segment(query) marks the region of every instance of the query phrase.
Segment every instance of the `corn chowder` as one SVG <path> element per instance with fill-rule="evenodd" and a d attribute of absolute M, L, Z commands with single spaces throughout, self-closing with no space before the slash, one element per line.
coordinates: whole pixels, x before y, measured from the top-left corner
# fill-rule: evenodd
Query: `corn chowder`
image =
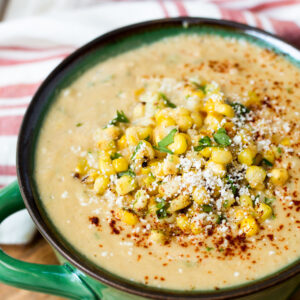
<path fill-rule="evenodd" d="M 283 58 L 270 51 L 245 42 L 213 36 L 179 35 L 123 54 L 96 65 L 60 94 L 50 111 L 41 130 L 36 158 L 35 176 L 42 201 L 49 216 L 63 236 L 77 249 L 96 264 L 131 280 L 154 286 L 178 289 L 214 289 L 247 282 L 267 275 L 296 260 L 299 256 L 300 243 L 299 192 L 299 129 L 300 71 Z"/>

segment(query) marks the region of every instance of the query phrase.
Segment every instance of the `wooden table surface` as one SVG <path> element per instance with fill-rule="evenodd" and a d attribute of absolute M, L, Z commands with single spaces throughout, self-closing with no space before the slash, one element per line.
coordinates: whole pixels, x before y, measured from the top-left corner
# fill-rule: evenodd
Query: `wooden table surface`
<path fill-rule="evenodd" d="M 13 257 L 24 261 L 45 264 L 59 264 L 54 254 L 52 249 L 40 235 L 37 235 L 33 241 L 29 245 L 23 246 L 0 246 L 5 252 Z M 0 300 L 59 300 L 63 300 L 64 298 L 43 294 L 19 289 L 5 285 L 0 283 Z M 291 300 L 300 300 L 300 291 L 290 299 Z"/>

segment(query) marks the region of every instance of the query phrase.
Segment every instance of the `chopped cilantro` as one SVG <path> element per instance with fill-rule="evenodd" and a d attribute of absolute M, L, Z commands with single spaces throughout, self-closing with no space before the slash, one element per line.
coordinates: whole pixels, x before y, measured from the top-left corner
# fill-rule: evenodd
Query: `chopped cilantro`
<path fill-rule="evenodd" d="M 173 154 L 173 152 L 167 148 L 166 147 L 174 142 L 174 137 L 177 131 L 177 129 L 172 129 L 167 136 L 163 138 L 159 143 L 158 141 L 158 147 L 153 147 L 157 150 L 171 154 Z"/>
<path fill-rule="evenodd" d="M 135 172 L 130 169 L 129 170 L 122 172 L 118 173 L 118 177 L 121 177 L 125 175 L 129 175 L 131 177 L 135 177 L 136 176 Z"/>
<path fill-rule="evenodd" d="M 289 87 L 286 89 L 289 94 L 292 94 L 293 93 L 293 89 L 290 87 Z"/>
<path fill-rule="evenodd" d="M 275 198 L 269 198 L 265 197 L 264 199 L 264 203 L 268 205 L 271 205 L 275 200 Z"/>
<path fill-rule="evenodd" d="M 212 212 L 213 208 L 209 205 L 204 204 L 203 206 L 202 204 L 202 210 L 207 213 Z"/>
<path fill-rule="evenodd" d="M 212 146 L 212 142 L 210 138 L 208 136 L 204 136 L 206 137 L 200 139 L 199 142 L 199 146 L 194 147 L 195 152 L 196 151 L 200 151 L 207 147 L 211 147 Z"/>
<path fill-rule="evenodd" d="M 109 121 L 108 125 L 117 125 L 119 123 L 129 123 L 129 119 L 128 119 L 123 111 L 117 111 L 117 116 L 113 119 L 110 121 Z"/>
<path fill-rule="evenodd" d="M 264 158 L 263 157 L 262 162 L 266 165 L 271 167 L 272 165 L 273 167 L 273 163 L 272 163 L 268 160 Z"/>
<path fill-rule="evenodd" d="M 282 153 L 282 149 L 279 147 L 277 147 L 277 151 L 280 155 Z"/>
<path fill-rule="evenodd" d="M 169 207 L 169 203 L 163 198 L 156 198 L 155 200 L 157 204 L 156 203 L 156 207 L 159 208 L 156 210 L 156 214 L 159 220 L 160 219 L 165 218 L 169 216 L 169 212 L 168 214 L 167 210 Z"/>
<path fill-rule="evenodd" d="M 216 222 L 217 224 L 221 224 L 222 220 L 226 220 L 226 218 L 222 213 L 221 215 L 217 215 L 216 218 Z"/>
<path fill-rule="evenodd" d="M 211 252 L 209 251 L 214 250 L 214 248 L 212 247 L 206 247 L 206 251 Z"/>
<path fill-rule="evenodd" d="M 222 128 L 219 128 L 215 134 L 213 135 L 214 139 L 217 143 L 218 145 L 223 146 L 229 146 L 231 144 L 231 140 L 229 136 L 227 134 L 226 129 Z"/>
<path fill-rule="evenodd" d="M 142 141 L 140 141 L 137 145 L 131 157 L 131 160 L 133 160 L 138 152 L 141 148 L 141 146 L 142 146 L 144 142 Z"/>
<path fill-rule="evenodd" d="M 237 117 L 240 118 L 242 116 L 244 116 L 250 112 L 250 110 L 246 107 L 240 103 L 236 102 L 232 103 L 229 103 L 233 108 Z"/>
<path fill-rule="evenodd" d="M 229 201 L 226 199 L 225 201 L 224 199 L 223 206 L 224 208 L 228 208 Z"/>
<path fill-rule="evenodd" d="M 80 127 L 84 124 L 82 123 L 78 123 L 77 122 L 76 127 Z"/>
<path fill-rule="evenodd" d="M 110 157 L 113 161 L 114 160 L 118 158 L 122 157 L 122 155 L 116 152 L 112 154 L 111 153 Z"/>
<path fill-rule="evenodd" d="M 149 135 L 143 140 L 149 141 L 150 137 L 150 135 Z"/>
<path fill-rule="evenodd" d="M 191 81 L 192 85 L 193 83 L 197 89 L 203 91 L 201 92 L 206 93 L 206 85 L 202 85 L 194 81 Z"/>
<path fill-rule="evenodd" d="M 222 247 L 218 249 L 220 251 L 218 252 L 223 252 L 224 251 L 224 247 L 223 249 Z"/>
<path fill-rule="evenodd" d="M 164 93 L 159 93 L 160 96 L 163 100 L 164 104 L 168 107 L 172 108 L 176 108 L 176 105 L 169 100 Z"/>
<path fill-rule="evenodd" d="M 230 177 L 227 175 L 225 178 L 226 182 L 231 185 L 230 186 L 230 187 L 234 195 L 238 194 L 237 193 L 237 188 L 236 186 Z"/>

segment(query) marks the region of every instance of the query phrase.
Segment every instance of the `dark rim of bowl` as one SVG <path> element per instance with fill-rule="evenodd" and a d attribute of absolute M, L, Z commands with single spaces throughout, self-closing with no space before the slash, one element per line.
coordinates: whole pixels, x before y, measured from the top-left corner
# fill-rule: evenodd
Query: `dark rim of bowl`
<path fill-rule="evenodd" d="M 64 69 L 75 60 L 88 51 L 102 46 L 101 45 L 109 43 L 111 39 L 115 39 L 128 34 L 133 35 L 141 30 L 154 29 L 164 26 L 179 26 L 185 23 L 198 26 L 204 25 L 211 26 L 216 26 L 231 30 L 251 36 L 260 40 L 268 40 L 273 45 L 285 54 L 291 54 L 297 57 L 296 59 L 300 61 L 300 52 L 296 48 L 280 38 L 257 28 L 242 24 L 230 21 L 192 17 L 177 17 L 179 18 L 161 19 L 148 21 L 127 26 L 109 32 L 91 41 L 74 52 L 60 63 L 43 82 L 34 96 L 25 114 L 21 127 L 18 139 L 17 148 L 17 173 L 20 190 L 27 209 L 41 234 L 64 258 L 84 273 L 103 283 L 128 293 L 144 297 L 160 299 L 233 299 L 255 293 L 266 289 L 283 282 L 300 273 L 300 265 L 299 261 L 277 274 L 266 279 L 258 279 L 257 282 L 250 283 L 240 287 L 236 287 L 223 291 L 222 290 L 209 293 L 189 294 L 188 291 L 173 290 L 175 292 L 156 289 L 151 289 L 151 287 L 137 286 L 119 278 L 98 272 L 93 270 L 83 262 L 79 261 L 78 257 L 63 245 L 48 228 L 36 204 L 31 180 L 32 176 L 30 168 L 27 161 L 31 154 L 32 150 L 30 143 L 33 132 L 37 131 L 32 122 L 32 118 L 37 119 L 39 111 L 35 108 L 39 102 L 43 101 L 41 98 L 45 89 L 53 88 L 55 86 L 56 78 L 63 74 Z"/>

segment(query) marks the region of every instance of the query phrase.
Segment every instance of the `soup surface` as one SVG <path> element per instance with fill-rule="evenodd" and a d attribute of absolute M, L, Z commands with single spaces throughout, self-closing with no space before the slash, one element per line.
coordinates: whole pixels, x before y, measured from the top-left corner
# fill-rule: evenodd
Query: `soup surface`
<path fill-rule="evenodd" d="M 60 94 L 48 113 L 40 133 L 35 161 L 35 177 L 42 202 L 49 216 L 61 234 L 79 251 L 96 264 L 128 279 L 150 285 L 178 289 L 212 289 L 244 283 L 268 275 L 296 260 L 300 255 L 299 138 L 300 73 L 297 68 L 280 56 L 244 41 L 204 35 L 177 35 L 120 55 L 94 66 Z M 156 142 L 152 159 L 159 163 L 168 157 L 180 159 L 175 173 L 159 174 L 150 168 L 147 155 L 143 156 L 142 167 L 152 170 L 151 176 L 158 179 L 157 189 L 188 171 L 198 175 L 207 183 L 205 191 L 209 196 L 208 203 L 194 195 L 195 183 L 185 205 L 175 208 L 163 194 L 154 204 L 154 213 L 149 207 L 142 213 L 129 203 L 136 195 L 137 186 L 127 189 L 131 182 L 124 183 L 128 193 L 118 190 L 115 194 L 111 187 L 103 191 L 95 179 L 99 174 L 98 161 L 103 153 L 103 145 L 98 141 L 106 128 L 119 127 L 112 144 L 104 146 L 112 161 L 124 156 L 132 171 L 126 173 L 127 178 L 139 177 L 132 161 L 139 139 L 155 144 L 155 128 L 159 111 L 166 116 L 181 109 L 190 117 L 183 122 L 180 114 L 166 121 L 165 132 Z M 189 153 L 199 160 L 198 168 L 188 163 L 188 155 L 169 147 L 176 134 L 183 134 Z M 130 145 L 128 128 L 150 127 L 151 136 L 139 137 Z M 262 173 L 257 183 L 249 179 L 251 167 Z M 114 171 L 108 176 L 111 186 L 124 175 Z M 216 148 L 223 159 L 229 153 L 229 161 L 217 164 Z M 174 198 L 182 197 L 186 192 L 176 189 Z M 127 146 L 122 145 L 120 129 L 127 140 Z M 207 184 L 212 174 L 219 179 L 212 184 Z M 153 107 L 153 97 L 163 105 Z M 170 142 L 159 144 L 167 135 Z M 200 230 L 191 225 L 196 220 Z M 93 169 L 95 174 L 88 173 L 87 168 Z M 218 100 L 223 106 L 216 107 Z M 245 155 L 237 156 L 246 149 Z M 148 197 L 154 197 L 150 190 Z M 213 108 L 208 105 L 212 100 Z M 115 118 L 117 109 L 119 118 Z"/>

